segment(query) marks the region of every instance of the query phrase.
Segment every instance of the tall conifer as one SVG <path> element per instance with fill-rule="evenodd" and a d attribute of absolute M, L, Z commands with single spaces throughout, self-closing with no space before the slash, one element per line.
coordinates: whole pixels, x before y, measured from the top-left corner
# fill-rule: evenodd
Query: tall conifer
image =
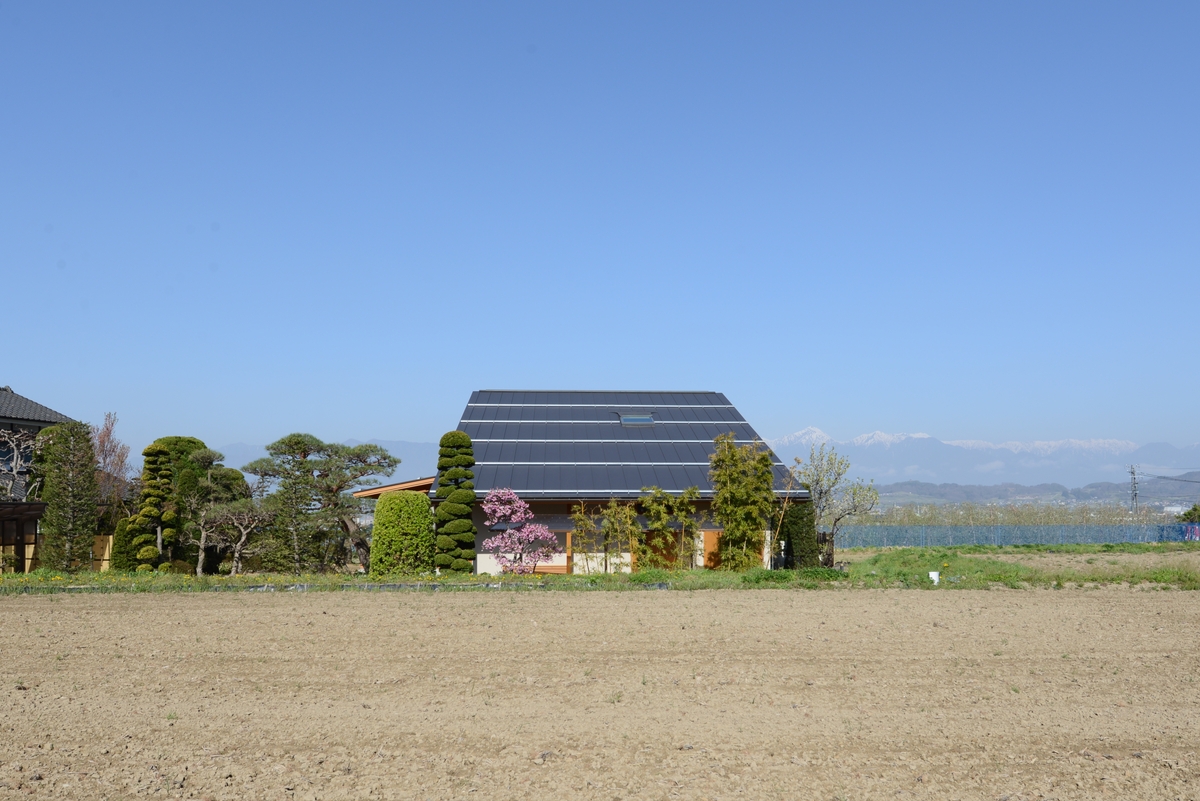
<path fill-rule="evenodd" d="M 43 540 L 38 556 L 40 566 L 56 570 L 69 571 L 91 568 L 91 550 L 97 529 L 99 492 L 96 477 L 96 460 L 89 427 L 83 423 L 69 422 L 52 426 L 39 433 L 35 454 L 35 469 L 41 484 L 40 499 L 47 505 L 40 524 Z"/>

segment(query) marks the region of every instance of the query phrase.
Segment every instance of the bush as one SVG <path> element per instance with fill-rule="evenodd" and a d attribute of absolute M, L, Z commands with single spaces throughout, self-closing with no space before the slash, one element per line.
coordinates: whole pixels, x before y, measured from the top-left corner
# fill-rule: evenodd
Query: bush
<path fill-rule="evenodd" d="M 825 581 L 836 581 L 848 578 L 847 574 L 837 569 L 817 566 L 818 567 L 806 567 L 795 571 L 797 578 L 802 579 Z"/>
<path fill-rule="evenodd" d="M 433 518 L 428 497 L 421 493 L 409 491 L 383 493 L 376 505 L 371 551 L 371 574 L 378 576 L 432 572 L 434 565 L 434 550 Z M 451 538 L 439 536 L 439 540 Z"/>
<path fill-rule="evenodd" d="M 150 563 L 158 560 L 159 553 L 156 547 L 152 545 L 145 545 L 137 551 L 136 558 L 141 562 Z"/>
<path fill-rule="evenodd" d="M 773 584 L 786 584 L 791 582 L 794 577 L 794 572 L 789 570 L 769 570 L 762 567 L 755 567 L 745 572 L 742 576 L 743 583 L 752 585 Z"/>
<path fill-rule="evenodd" d="M 136 569 L 139 572 L 150 572 L 154 571 L 154 567 L 149 564 L 139 564 Z"/>
<path fill-rule="evenodd" d="M 742 576 L 743 583 L 754 586 L 771 585 L 786 585 L 794 582 L 835 581 L 847 578 L 847 574 L 834 568 L 811 567 L 794 570 L 770 570 L 760 567 L 756 567 L 745 572 Z"/>
<path fill-rule="evenodd" d="M 671 573 L 665 569 L 657 568 L 647 568 L 635 572 L 629 575 L 629 582 L 637 584 L 655 584 L 668 582 L 672 577 Z"/>
<path fill-rule="evenodd" d="M 805 502 L 790 504 L 784 515 L 780 531 L 779 541 L 784 548 L 784 568 L 806 568 L 819 566 L 820 546 L 818 542 L 813 504 Z"/>

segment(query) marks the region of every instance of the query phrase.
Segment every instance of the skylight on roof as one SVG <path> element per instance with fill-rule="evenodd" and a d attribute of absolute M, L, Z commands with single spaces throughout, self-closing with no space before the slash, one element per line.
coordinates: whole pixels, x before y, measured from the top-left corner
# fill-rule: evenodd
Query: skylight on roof
<path fill-rule="evenodd" d="M 621 424 L 624 426 L 652 426 L 655 422 L 651 414 L 638 414 L 620 413 Z"/>

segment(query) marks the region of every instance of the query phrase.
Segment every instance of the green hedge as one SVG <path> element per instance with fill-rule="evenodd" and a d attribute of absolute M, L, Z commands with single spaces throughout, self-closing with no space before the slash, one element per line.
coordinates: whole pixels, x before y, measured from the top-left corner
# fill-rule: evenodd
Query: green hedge
<path fill-rule="evenodd" d="M 820 546 L 817 540 L 817 533 L 813 505 L 808 502 L 790 504 L 784 515 L 780 531 L 780 544 L 790 543 L 790 558 L 785 561 L 785 568 L 806 568 L 819 566 Z"/>
<path fill-rule="evenodd" d="M 371 575 L 376 576 L 432 572 L 434 564 L 434 537 L 433 518 L 428 497 L 422 493 L 406 491 L 384 493 L 376 503 L 371 550 Z"/>

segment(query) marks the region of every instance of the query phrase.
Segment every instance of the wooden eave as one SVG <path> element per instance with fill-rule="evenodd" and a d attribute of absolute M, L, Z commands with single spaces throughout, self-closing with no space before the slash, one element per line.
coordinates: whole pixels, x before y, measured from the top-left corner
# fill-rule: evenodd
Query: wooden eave
<path fill-rule="evenodd" d="M 385 493 L 399 491 L 410 491 L 428 493 L 436 480 L 436 476 L 431 476 L 398 483 L 368 488 L 352 493 L 355 498 L 377 498 Z"/>

